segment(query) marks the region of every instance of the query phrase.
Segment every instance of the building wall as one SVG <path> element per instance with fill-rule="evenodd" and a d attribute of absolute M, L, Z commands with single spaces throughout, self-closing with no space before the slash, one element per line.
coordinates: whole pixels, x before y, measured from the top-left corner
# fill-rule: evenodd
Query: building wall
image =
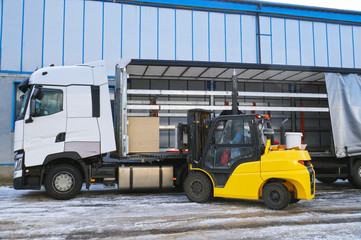
<path fill-rule="evenodd" d="M 361 41 L 361 27 L 357 24 L 343 24 L 327 21 L 305 20 L 288 17 L 279 17 L 261 14 L 259 19 L 260 47 L 257 38 L 258 28 L 255 14 L 242 12 L 212 11 L 159 6 L 84 0 L 1 0 L 1 58 L 0 71 L 31 72 L 38 68 L 51 65 L 69 65 L 105 59 L 108 63 L 108 75 L 113 76 L 115 61 L 120 58 L 130 58 L 229 62 L 262 63 L 314 66 L 361 68 L 361 47 L 357 43 Z"/>
<path fill-rule="evenodd" d="M 195 7 L 158 6 L 154 4 L 124 3 L 115 3 L 107 1 L 73 0 L 0 0 L 0 77 L 1 108 L 0 123 L 0 164 L 12 163 L 12 142 L 11 121 L 13 106 L 13 82 L 22 78 L 15 74 L 31 73 L 38 68 L 51 65 L 70 65 L 105 59 L 107 63 L 109 76 L 114 76 L 114 66 L 117 59 L 122 58 L 232 62 L 251 63 L 264 63 L 292 65 L 361 68 L 361 46 L 357 43 L 361 42 L 361 27 L 359 23 L 338 23 L 332 20 L 312 20 L 299 17 L 283 17 L 269 13 L 259 13 L 259 27 L 257 23 L 257 14 L 238 9 L 220 10 L 208 10 Z M 167 85 L 169 89 L 187 89 L 182 82 L 170 81 Z M 162 146 L 172 146 L 170 133 L 163 132 Z M 253 91 L 269 90 L 256 84 L 249 84 L 244 88 Z M 165 124 L 174 124 L 178 119 L 162 119 Z M 202 89 L 206 87 L 191 83 L 189 88 Z M 309 87 L 308 92 L 320 92 L 318 87 Z M 155 88 L 165 84 L 154 81 L 151 85 Z M 227 89 L 226 84 L 220 83 L 217 90 Z M 309 121 L 316 126 L 321 126 L 321 122 Z M 213 1 L 213 6 L 223 4 L 219 1 Z M 274 103 L 290 104 L 276 99 Z M 288 91 L 288 86 L 281 86 L 282 91 Z M 139 83 L 133 83 L 135 89 Z M 316 18 L 317 11 L 313 11 Z M 254 99 L 245 99 L 246 102 Z"/>

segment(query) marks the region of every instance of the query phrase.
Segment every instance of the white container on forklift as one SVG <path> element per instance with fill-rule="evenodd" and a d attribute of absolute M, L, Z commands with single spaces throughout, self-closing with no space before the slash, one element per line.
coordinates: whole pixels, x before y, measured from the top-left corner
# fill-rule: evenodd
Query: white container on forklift
<path fill-rule="evenodd" d="M 285 133 L 287 149 L 290 149 L 295 147 L 299 147 L 301 150 L 301 139 L 303 135 L 302 133 L 296 132 L 287 132 Z"/>

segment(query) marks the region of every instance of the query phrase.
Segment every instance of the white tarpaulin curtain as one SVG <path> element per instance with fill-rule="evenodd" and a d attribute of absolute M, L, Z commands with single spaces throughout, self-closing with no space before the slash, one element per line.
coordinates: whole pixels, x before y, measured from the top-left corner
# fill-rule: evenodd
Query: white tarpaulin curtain
<path fill-rule="evenodd" d="M 325 76 L 328 98 L 331 119 L 335 149 L 336 156 L 339 158 L 349 156 L 361 155 L 361 80 L 360 76 L 353 74 L 342 75 L 338 73 L 326 73 Z"/>

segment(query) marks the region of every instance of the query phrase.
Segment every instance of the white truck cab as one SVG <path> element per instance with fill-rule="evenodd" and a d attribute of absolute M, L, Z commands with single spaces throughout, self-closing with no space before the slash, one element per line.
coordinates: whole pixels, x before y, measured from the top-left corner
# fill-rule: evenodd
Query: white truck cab
<path fill-rule="evenodd" d="M 40 189 L 43 181 L 42 177 L 45 165 L 63 158 L 67 162 L 101 155 L 116 150 L 114 131 L 106 70 L 104 60 L 83 65 L 42 68 L 33 73 L 29 79 L 20 84 L 20 89 L 25 93 L 20 114 L 15 123 L 15 133 L 14 148 L 15 156 L 14 189 Z M 72 186 L 72 176 L 58 175 L 57 177 L 66 184 L 58 188 L 71 188 L 79 186 Z M 74 165 L 81 169 L 84 164 L 80 161 Z"/>

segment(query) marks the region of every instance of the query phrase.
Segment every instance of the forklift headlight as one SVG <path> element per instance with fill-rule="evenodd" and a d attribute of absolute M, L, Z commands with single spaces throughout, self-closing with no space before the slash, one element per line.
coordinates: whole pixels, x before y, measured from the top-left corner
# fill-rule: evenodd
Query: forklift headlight
<path fill-rule="evenodd" d="M 22 166 L 24 154 L 22 153 L 18 153 L 20 154 L 16 154 L 14 158 L 15 162 L 15 166 L 14 169 L 15 167 L 14 171 L 17 171 L 22 169 Z"/>

